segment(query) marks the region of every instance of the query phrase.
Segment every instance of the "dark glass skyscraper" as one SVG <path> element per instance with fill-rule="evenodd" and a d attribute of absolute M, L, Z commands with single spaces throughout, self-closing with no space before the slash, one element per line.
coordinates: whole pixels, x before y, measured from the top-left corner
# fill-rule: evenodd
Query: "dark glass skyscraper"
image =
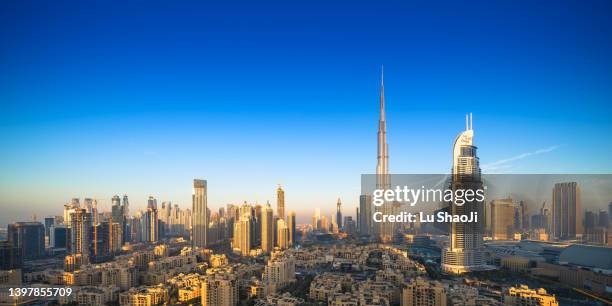
<path fill-rule="evenodd" d="M 43 224 L 39 222 L 19 222 L 8 225 L 8 240 L 14 248 L 19 249 L 24 259 L 34 259 L 43 257 L 45 254 L 45 229 Z"/>

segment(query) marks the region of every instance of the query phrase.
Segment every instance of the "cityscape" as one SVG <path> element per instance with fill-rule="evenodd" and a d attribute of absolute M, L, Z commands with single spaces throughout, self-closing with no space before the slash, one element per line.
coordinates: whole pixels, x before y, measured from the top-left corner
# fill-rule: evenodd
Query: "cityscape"
<path fill-rule="evenodd" d="M 505 306 L 612 306 L 612 28 L 612 1 L 534 1 L 474 0 L 455 2 L 419 1 L 134 1 L 6 0 L 0 2 L 0 306 Z"/>
<path fill-rule="evenodd" d="M 431 227 L 414 222 L 377 222 L 374 214 L 397 214 L 401 209 L 397 202 L 373 205 L 372 194 L 362 193 L 357 207 L 345 207 L 338 197 L 335 211 L 328 216 L 319 208 L 314 208 L 311 224 L 296 224 L 296 214 L 286 202 L 284 187 L 278 185 L 275 202 L 230 204 L 215 211 L 209 208 L 207 179 L 193 179 L 192 206 L 186 207 L 149 197 L 146 209 L 131 209 L 128 195 L 113 195 L 111 211 L 99 211 L 96 198 L 73 198 L 63 206 L 63 213 L 35 220 L 10 223 L 0 244 L 2 293 L 0 302 L 10 305 L 317 305 L 593 305 L 611 304 L 612 262 L 611 201 L 607 211 L 582 210 L 581 187 L 575 182 L 554 183 L 548 207 L 545 202 L 533 215 L 523 199 L 478 199 L 463 205 L 442 204 L 453 215 L 479 214 L 487 218 L 474 222 L 448 222 Z M 459 133 L 453 146 L 450 186 L 454 189 L 483 189 L 472 114 L 466 116 L 466 129 Z M 386 132 L 384 81 L 381 75 L 379 111 L 376 189 L 392 189 Z M 63 288 L 67 291 L 41 296 L 44 288 Z"/>

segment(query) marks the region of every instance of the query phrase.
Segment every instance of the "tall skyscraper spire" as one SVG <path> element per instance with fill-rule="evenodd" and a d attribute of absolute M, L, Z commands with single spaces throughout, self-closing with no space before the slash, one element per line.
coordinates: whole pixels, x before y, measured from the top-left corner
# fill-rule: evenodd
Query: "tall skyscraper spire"
<path fill-rule="evenodd" d="M 384 96 L 384 73 L 381 66 L 380 106 L 380 114 L 378 132 L 378 150 L 376 176 L 376 189 L 391 189 L 389 174 L 388 157 L 388 147 L 386 135 L 385 97 Z M 379 233 L 379 238 L 384 242 L 390 242 L 393 236 L 395 229 L 394 223 L 390 222 L 382 222 L 384 223 L 377 224 L 374 230 Z M 376 211 L 381 211 L 385 215 L 390 215 L 393 211 L 392 203 L 383 203 L 383 205 L 375 208 Z"/>
<path fill-rule="evenodd" d="M 378 132 L 378 145 L 377 168 L 376 172 L 377 176 L 377 189 L 389 188 L 388 172 L 388 145 L 386 139 L 386 122 L 385 109 L 384 86 L 384 73 L 382 69 L 381 70 L 380 102 L 380 112 Z"/>

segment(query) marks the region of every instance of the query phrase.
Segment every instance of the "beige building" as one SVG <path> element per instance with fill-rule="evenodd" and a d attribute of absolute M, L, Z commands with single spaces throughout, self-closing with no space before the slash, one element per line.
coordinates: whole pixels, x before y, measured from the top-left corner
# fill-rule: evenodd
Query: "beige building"
<path fill-rule="evenodd" d="M 559 305 L 554 295 L 548 294 L 545 289 L 541 288 L 536 290 L 530 288 L 526 285 L 522 285 L 519 287 L 511 287 L 505 290 L 503 297 L 503 301 L 505 305 L 528 306 L 557 306 Z"/>
<path fill-rule="evenodd" d="M 278 219 L 277 222 L 277 246 L 282 249 L 285 249 L 289 248 L 289 229 L 283 219 Z"/>
<path fill-rule="evenodd" d="M 236 276 L 230 268 L 223 269 L 217 268 L 215 269 L 209 269 L 206 276 L 202 278 L 201 301 L 202 306 L 230 306 L 237 305 L 238 301 L 238 281 Z"/>
<path fill-rule="evenodd" d="M 285 193 L 281 186 L 279 185 L 277 189 L 277 215 L 279 219 L 285 219 Z"/>
<path fill-rule="evenodd" d="M 169 288 L 162 285 L 156 286 L 132 288 L 126 292 L 122 292 L 119 296 L 119 302 L 121 306 L 152 306 L 169 302 Z"/>
<path fill-rule="evenodd" d="M 402 291 L 401 306 L 447 306 L 447 298 L 446 291 L 442 283 L 433 281 L 431 282 L 419 277 L 414 279 L 404 287 Z"/>
<path fill-rule="evenodd" d="M 279 257 L 269 260 L 265 268 L 262 276 L 263 282 L 266 286 L 268 293 L 273 293 L 277 291 L 277 289 L 283 288 L 291 283 L 295 282 L 295 263 L 294 259 L 286 256 L 282 256 L 284 257 Z"/>
<path fill-rule="evenodd" d="M 512 240 L 514 233 L 514 220 L 515 208 L 512 199 L 498 199 L 490 201 L 491 227 L 491 232 L 493 240 Z"/>
<path fill-rule="evenodd" d="M 194 247 L 206 247 L 208 242 L 207 237 L 208 218 L 207 205 L 207 180 L 194 179 L 192 201 L 192 243 Z"/>

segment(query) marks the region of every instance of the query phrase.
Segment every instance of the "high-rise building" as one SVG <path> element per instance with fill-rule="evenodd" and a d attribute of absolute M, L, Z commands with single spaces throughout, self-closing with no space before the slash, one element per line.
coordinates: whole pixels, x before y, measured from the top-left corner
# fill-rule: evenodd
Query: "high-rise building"
<path fill-rule="evenodd" d="M 321 209 L 319 208 L 315 208 L 315 212 L 312 218 L 312 225 L 313 231 L 316 231 L 321 229 L 321 217 L 322 219 L 321 213 Z"/>
<path fill-rule="evenodd" d="M 372 199 L 371 195 L 360 195 L 360 201 L 359 212 L 360 212 L 358 221 L 359 223 L 358 227 L 361 235 L 367 236 L 372 234 Z"/>
<path fill-rule="evenodd" d="M 356 224 L 352 217 L 353 216 L 346 216 L 344 218 L 343 225 L 344 231 L 348 234 L 352 234 L 350 235 L 356 234 L 357 230 Z"/>
<path fill-rule="evenodd" d="M 289 229 L 286 224 L 285 220 L 281 219 L 277 219 L 277 243 L 279 248 L 282 249 L 287 249 L 289 246 Z"/>
<path fill-rule="evenodd" d="M 261 245 L 262 251 L 268 253 L 272 251 L 274 247 L 274 226 L 273 222 L 274 222 L 273 210 L 268 202 L 262 210 L 262 219 L 261 226 L 262 224 L 261 233 L 262 237 L 261 238 Z"/>
<path fill-rule="evenodd" d="M 119 223 L 122 231 L 126 231 L 126 217 L 125 219 L 126 214 L 125 210 L 126 208 L 125 204 L 127 201 L 127 196 L 124 196 L 124 203 L 122 206 L 120 195 L 116 195 L 112 197 L 111 204 L 112 202 L 111 211 L 111 215 L 113 222 Z M 123 237 L 122 242 L 129 241 L 128 237 Z"/>
<path fill-rule="evenodd" d="M 451 222 L 451 226 L 449 246 L 442 250 L 442 269 L 446 272 L 455 274 L 484 269 L 485 262 L 483 238 L 484 234 L 484 223 L 480 219 L 476 222 Z M 451 187 L 453 194 L 458 190 L 472 190 L 475 194 L 479 190 L 483 190 L 477 148 L 473 143 L 474 132 L 472 126 L 472 120 L 471 115 L 466 117 L 466 129 L 457 136 L 453 148 L 453 159 Z M 484 201 L 480 201 L 475 197 L 474 201 L 462 204 L 457 202 L 449 203 L 451 215 L 470 215 L 475 214 L 481 219 L 484 215 Z"/>
<path fill-rule="evenodd" d="M 148 200 L 148 204 L 146 209 L 141 219 L 141 223 L 142 229 L 143 240 L 147 242 L 157 242 L 160 237 L 160 230 L 159 213 L 157 207 L 157 201 L 154 197 L 150 196 Z"/>
<path fill-rule="evenodd" d="M 60 224 L 56 224 L 50 228 L 49 237 L 49 247 L 53 249 L 69 249 L 70 245 L 70 241 L 69 240 L 70 236 L 69 232 L 70 228 L 64 225 Z"/>
<path fill-rule="evenodd" d="M 110 257 L 111 255 L 111 243 L 112 219 L 109 219 L 93 226 L 93 237 L 92 241 L 93 253 L 93 258 L 96 262 L 100 262 Z"/>
<path fill-rule="evenodd" d="M 285 193 L 281 186 L 279 185 L 277 189 L 277 214 L 280 219 L 285 219 Z"/>
<path fill-rule="evenodd" d="M 127 217 L 130 216 L 129 209 L 129 203 L 128 196 L 126 195 L 124 195 L 122 200 L 124 215 L 125 216 Z"/>
<path fill-rule="evenodd" d="M 429 281 L 419 277 L 412 280 L 402 289 L 401 306 L 428 306 L 432 305 L 439 306 L 447 306 L 447 296 L 445 288 L 442 283 L 435 281 Z"/>
<path fill-rule="evenodd" d="M 163 201 L 162 204 L 161 211 L 159 212 L 160 216 L 159 217 L 163 224 L 163 232 L 167 234 L 171 233 L 170 232 L 171 214 L 172 203 L 168 201 Z"/>
<path fill-rule="evenodd" d="M 601 210 L 599 211 L 598 220 L 598 226 L 600 227 L 607 228 L 610 222 L 609 220 L 610 218 L 608 212 L 604 211 L 606 210 Z"/>
<path fill-rule="evenodd" d="M 336 224 L 339 229 L 341 229 L 343 224 L 342 221 L 343 221 L 342 218 L 341 205 L 341 200 L 342 199 L 338 198 L 336 206 L 337 206 L 336 215 Z"/>
<path fill-rule="evenodd" d="M 92 204 L 91 215 L 92 213 L 92 224 L 94 224 L 94 225 L 99 223 L 97 201 L 97 199 L 93 199 Z"/>
<path fill-rule="evenodd" d="M 389 172 L 389 161 L 388 147 L 386 133 L 385 99 L 384 94 L 384 74 L 381 70 L 380 102 L 380 108 L 378 132 L 377 168 L 376 169 L 376 189 L 390 189 L 391 187 Z M 382 222 L 381 224 L 377 224 L 374 226 L 381 228 L 377 231 L 381 241 L 388 242 L 392 240 L 394 234 L 395 226 L 395 222 Z M 381 211 L 383 215 L 389 215 L 392 213 L 393 203 L 384 203 L 376 208 L 377 211 Z"/>
<path fill-rule="evenodd" d="M 45 229 L 43 224 L 39 222 L 18 222 L 13 224 L 9 224 L 7 230 L 8 240 L 13 248 L 18 249 L 23 259 L 35 259 L 44 257 L 45 253 Z"/>
<path fill-rule="evenodd" d="M 515 208 L 512 199 L 499 199 L 495 200 L 492 200 L 490 204 L 491 214 L 491 224 L 492 236 L 494 240 L 512 240 L 514 237 L 514 224 L 513 217 L 515 213 Z"/>
<path fill-rule="evenodd" d="M 296 215 L 294 211 L 291 211 L 288 216 L 287 220 L 288 222 L 287 223 L 289 231 L 289 246 L 293 246 L 296 241 Z"/>
<path fill-rule="evenodd" d="M 574 239 L 582 233 L 581 200 L 580 188 L 576 182 L 567 182 L 563 183 L 558 183 L 554 185 L 552 196 L 553 203 L 552 222 L 552 233 L 555 238 L 563 240 L 568 239 Z"/>
<path fill-rule="evenodd" d="M 87 213 L 85 209 L 77 208 L 71 215 L 71 254 L 80 258 L 80 263 L 83 264 L 89 263 L 90 255 L 90 247 L 92 242 L 91 231 L 92 225 L 91 214 Z"/>
<path fill-rule="evenodd" d="M 194 179 L 192 202 L 193 203 L 192 210 L 192 243 L 194 247 L 201 247 L 203 248 L 207 246 L 207 229 L 208 225 L 207 206 L 207 180 Z"/>
<path fill-rule="evenodd" d="M 234 223 L 233 249 L 238 252 L 243 256 L 249 256 L 251 251 L 253 238 L 252 234 L 253 232 L 252 228 L 253 226 L 252 217 L 250 209 L 246 209 L 248 205 L 246 204 L 241 207 L 240 217 L 239 220 Z"/>
<path fill-rule="evenodd" d="M 73 198 L 70 203 L 68 203 L 64 205 L 63 216 L 64 224 L 68 225 L 71 223 L 70 216 L 74 211 L 76 209 L 80 207 L 79 200 L 78 198 Z"/>
<path fill-rule="evenodd" d="M 45 217 L 44 220 L 45 232 L 45 236 L 47 236 L 48 237 L 50 233 L 50 229 L 55 223 L 55 217 Z"/>

